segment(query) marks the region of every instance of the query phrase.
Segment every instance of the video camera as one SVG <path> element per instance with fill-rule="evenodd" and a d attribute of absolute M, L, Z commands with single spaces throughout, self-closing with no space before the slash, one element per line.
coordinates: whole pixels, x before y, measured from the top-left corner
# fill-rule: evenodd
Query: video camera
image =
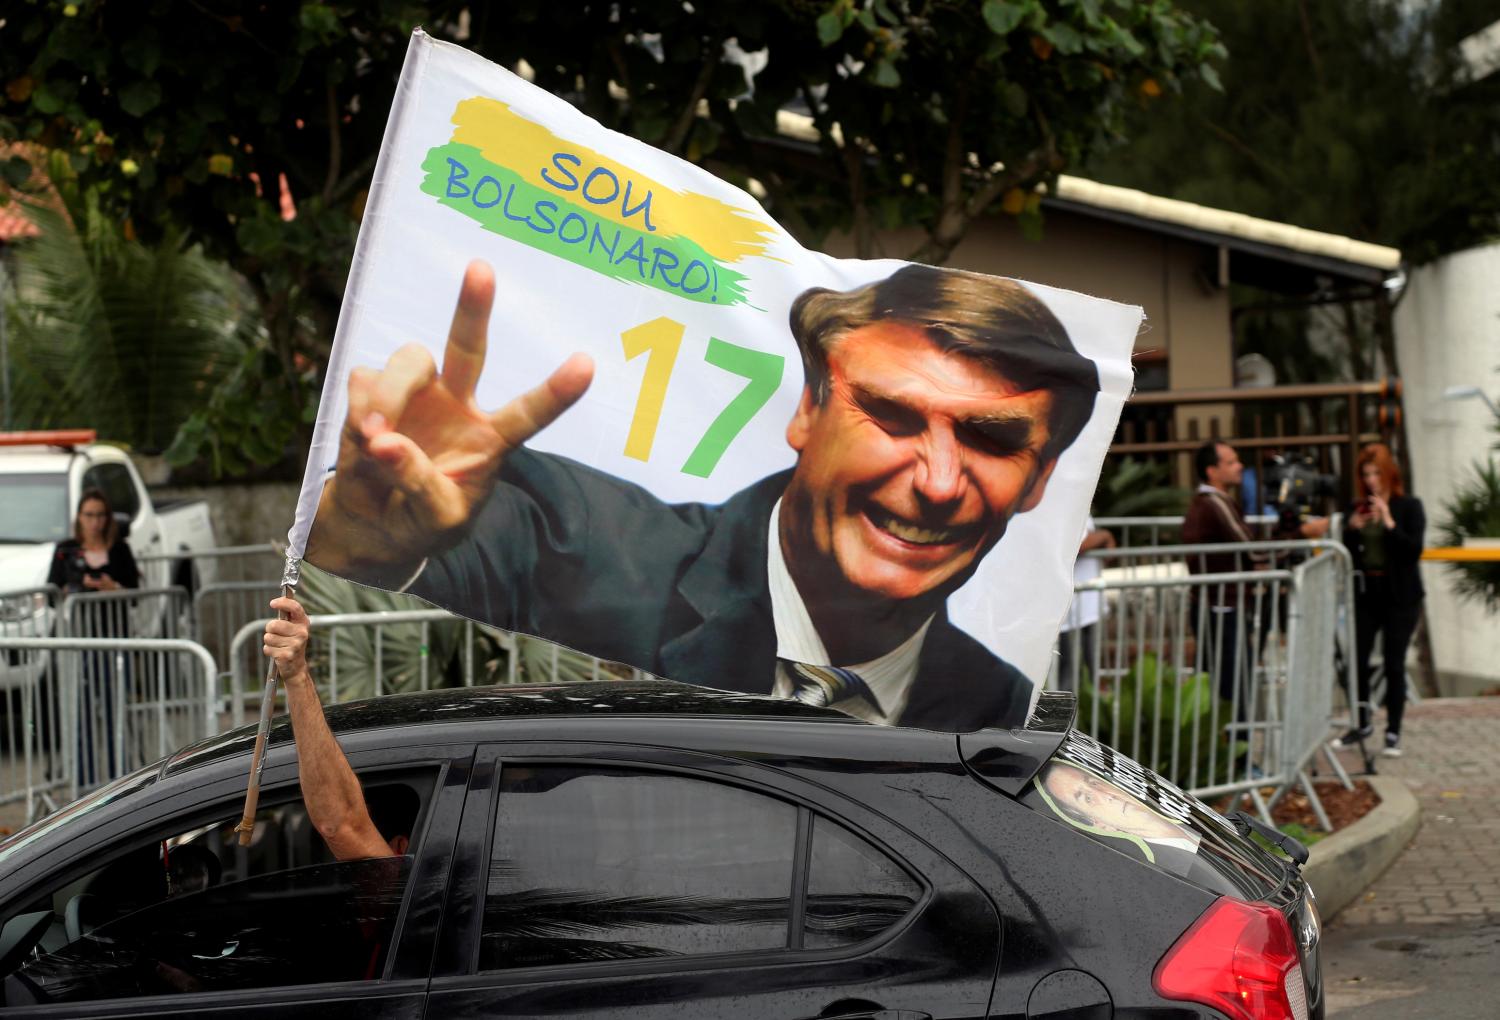
<path fill-rule="evenodd" d="M 1297 533 L 1303 521 L 1314 515 L 1315 506 L 1323 501 L 1336 498 L 1338 493 L 1338 480 L 1336 476 L 1318 472 L 1312 457 L 1287 454 L 1279 454 L 1270 458 L 1266 466 L 1263 492 L 1265 506 L 1278 514 L 1277 533 Z"/>

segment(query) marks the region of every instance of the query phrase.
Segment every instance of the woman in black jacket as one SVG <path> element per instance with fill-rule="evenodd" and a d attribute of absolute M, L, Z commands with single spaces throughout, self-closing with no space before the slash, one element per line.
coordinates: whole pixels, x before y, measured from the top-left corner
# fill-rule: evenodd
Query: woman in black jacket
<path fill-rule="evenodd" d="M 128 544 L 119 535 L 120 529 L 104 492 L 94 487 L 82 493 L 73 525 L 73 538 L 58 543 L 47 581 L 65 594 L 104 592 L 140 587 L 139 568 Z M 79 782 L 88 786 L 109 777 L 110 763 L 115 760 L 114 716 L 117 709 L 112 652 L 93 651 L 82 654 L 76 693 L 76 765 Z M 103 604 L 89 606 L 74 636 L 94 638 L 128 638 L 132 605 L 125 601 L 106 600 Z M 125 659 L 128 678 L 129 659 Z"/>
<path fill-rule="evenodd" d="M 1406 698 L 1405 658 L 1420 615 L 1424 590 L 1418 566 L 1423 546 L 1425 515 L 1420 499 L 1406 495 L 1401 473 L 1387 445 L 1376 443 L 1363 447 L 1357 462 L 1357 488 L 1360 498 L 1349 510 L 1343 537 L 1356 569 L 1356 652 L 1358 668 L 1358 726 L 1339 739 L 1339 746 L 1350 746 L 1373 734 L 1370 706 L 1371 655 L 1377 633 L 1381 636 L 1387 713 L 1384 753 L 1389 756 L 1400 756 L 1400 730 Z"/>
<path fill-rule="evenodd" d="M 128 544 L 119 537 L 119 525 L 103 492 L 91 487 L 81 495 L 73 527 L 73 538 L 58 543 L 47 581 L 68 594 L 87 591 L 106 591 L 139 587 L 138 567 Z"/>

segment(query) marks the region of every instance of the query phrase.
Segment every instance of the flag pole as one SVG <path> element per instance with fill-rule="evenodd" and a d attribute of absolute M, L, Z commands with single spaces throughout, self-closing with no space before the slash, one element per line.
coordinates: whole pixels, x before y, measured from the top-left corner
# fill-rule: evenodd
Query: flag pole
<path fill-rule="evenodd" d="M 242 817 L 235 829 L 239 834 L 239 846 L 248 846 L 251 840 L 258 803 L 261 778 L 265 763 L 266 745 L 269 727 L 274 711 L 277 685 L 279 676 L 275 662 L 273 658 L 268 665 Z M 288 598 L 293 597 L 294 587 L 292 583 L 282 583 L 282 596 Z M 285 611 L 278 611 L 278 619 L 285 620 L 289 618 Z"/>

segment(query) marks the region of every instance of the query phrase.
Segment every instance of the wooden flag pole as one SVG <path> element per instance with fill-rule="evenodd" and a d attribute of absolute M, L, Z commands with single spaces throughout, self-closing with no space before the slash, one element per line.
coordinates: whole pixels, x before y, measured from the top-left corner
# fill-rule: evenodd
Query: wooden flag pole
<path fill-rule="evenodd" d="M 277 683 L 279 677 L 274 659 L 268 665 L 242 817 L 235 830 L 239 835 L 239 844 L 246 847 L 250 844 L 257 810 L 261 776 L 264 768 L 266 744 L 269 727 L 274 711 Z M 291 598 L 295 588 L 290 584 L 282 584 L 282 596 Z M 277 619 L 288 620 L 287 613 L 280 611 Z"/>

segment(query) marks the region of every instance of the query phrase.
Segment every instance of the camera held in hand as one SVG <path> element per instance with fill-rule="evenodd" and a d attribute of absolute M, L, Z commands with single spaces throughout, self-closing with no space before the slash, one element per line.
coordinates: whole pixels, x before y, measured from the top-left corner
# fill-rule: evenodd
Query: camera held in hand
<path fill-rule="evenodd" d="M 1264 492 L 1266 506 L 1278 513 L 1277 536 L 1298 535 L 1302 524 L 1315 514 L 1315 507 L 1325 501 L 1336 498 L 1338 481 L 1336 476 L 1319 472 L 1312 457 L 1287 454 L 1279 454 L 1272 457 L 1266 469 Z"/>

